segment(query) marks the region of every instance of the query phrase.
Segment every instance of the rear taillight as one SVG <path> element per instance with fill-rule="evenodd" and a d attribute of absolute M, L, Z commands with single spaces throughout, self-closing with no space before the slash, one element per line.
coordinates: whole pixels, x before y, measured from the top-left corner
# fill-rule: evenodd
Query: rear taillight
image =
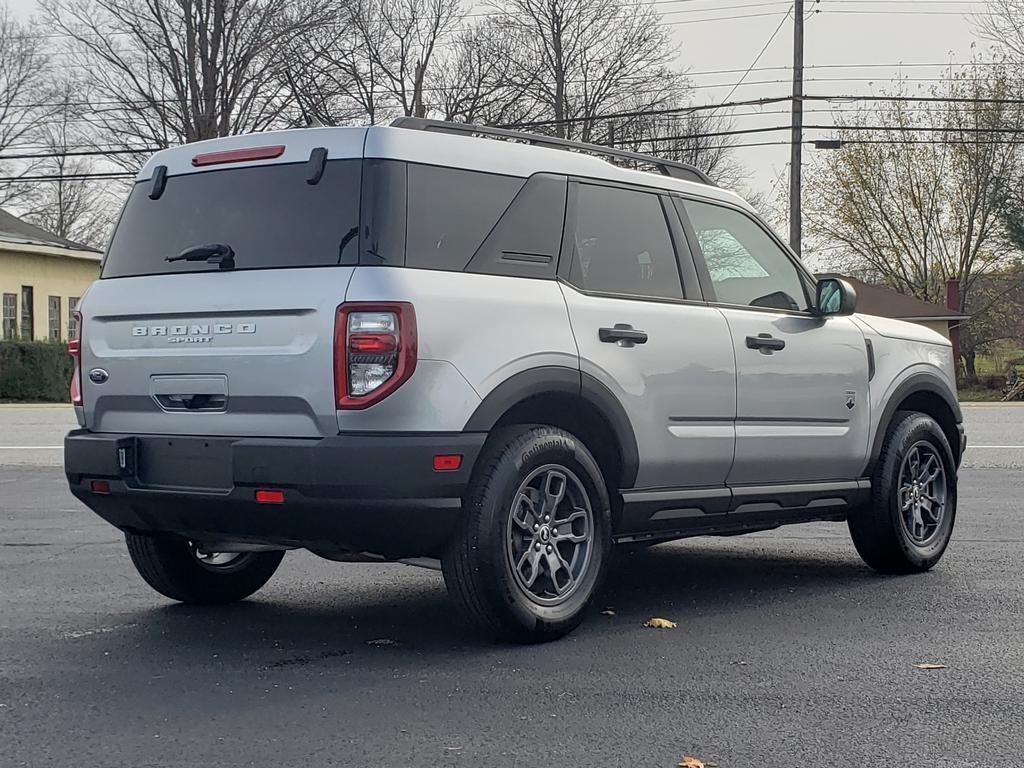
<path fill-rule="evenodd" d="M 70 398 L 73 405 L 80 407 L 83 403 L 81 381 L 81 351 L 82 329 L 82 320 L 80 312 L 76 311 L 72 314 L 74 318 L 74 337 L 68 341 L 68 352 L 73 360 L 73 374 L 70 386 Z"/>
<path fill-rule="evenodd" d="M 339 409 L 363 409 L 387 397 L 411 376 L 415 368 L 417 357 L 417 339 L 415 315 L 412 304 L 404 302 L 389 303 L 347 303 L 338 307 L 335 330 L 335 382 L 336 404 Z"/>

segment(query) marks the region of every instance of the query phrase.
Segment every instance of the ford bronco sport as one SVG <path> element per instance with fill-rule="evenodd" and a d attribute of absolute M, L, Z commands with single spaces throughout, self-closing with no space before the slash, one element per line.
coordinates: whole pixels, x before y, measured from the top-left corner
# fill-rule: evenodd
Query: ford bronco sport
<path fill-rule="evenodd" d="M 742 533 L 809 521 L 847 521 L 856 549 L 871 568 L 888 573 L 924 572 L 942 557 L 955 522 L 957 469 L 965 444 L 949 342 L 921 326 L 855 314 L 855 291 L 839 279 L 816 280 L 748 205 L 692 167 L 643 155 L 506 131 L 403 118 L 391 127 L 307 129 L 221 139 L 159 151 L 140 171 L 103 261 L 102 275 L 82 300 L 72 395 L 80 426 L 65 439 L 66 473 L 74 496 L 125 533 L 129 553 L 142 578 L 166 597 L 192 603 L 224 603 L 245 598 L 267 583 L 289 548 L 343 561 L 377 559 L 441 568 L 448 590 L 469 618 L 499 636 L 522 641 L 553 639 L 577 626 L 602 581 L 612 545 Z"/>

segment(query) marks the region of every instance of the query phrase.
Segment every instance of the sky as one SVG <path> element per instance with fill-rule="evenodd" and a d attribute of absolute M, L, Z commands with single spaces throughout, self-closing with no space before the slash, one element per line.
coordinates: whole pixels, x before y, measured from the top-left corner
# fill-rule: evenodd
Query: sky
<path fill-rule="evenodd" d="M 942 65 L 969 62 L 976 39 L 967 15 L 984 10 L 985 2 L 950 0 L 804 0 L 809 14 L 805 29 L 806 93 L 822 95 L 883 93 L 900 74 L 910 78 L 936 78 L 942 75 Z M 792 88 L 793 25 L 790 0 L 653 0 L 656 9 L 670 27 L 679 49 L 678 67 L 689 71 L 694 87 L 693 104 L 721 104 L 777 28 L 778 33 L 746 80 L 733 92 L 732 101 L 789 95 Z M 788 145 L 740 148 L 735 156 L 749 173 L 748 186 L 765 194 L 788 182 Z M 734 128 L 751 128 L 789 125 L 784 104 L 737 110 Z M 790 136 L 784 131 L 740 137 L 740 143 L 783 142 Z M 832 124 L 826 102 L 813 107 L 827 111 L 808 115 L 807 124 Z M 35 9 L 35 0 L 7 0 L 18 15 L 28 15 Z M 807 138 L 825 137 L 828 131 L 808 131 Z M 804 156 L 813 161 L 814 149 L 808 147 Z"/>
<path fill-rule="evenodd" d="M 922 86 L 942 75 L 943 66 L 970 61 L 975 44 L 985 48 L 977 39 L 967 16 L 984 10 L 985 3 L 948 0 L 805 0 L 806 10 L 816 9 L 805 24 L 805 93 L 822 95 L 879 94 L 893 87 L 893 77 L 920 78 Z M 783 96 L 792 93 L 793 28 L 792 3 L 785 0 L 679 0 L 671 3 L 657 2 L 665 22 L 672 24 L 681 62 L 688 66 L 695 88 L 694 103 L 715 104 L 724 100 L 783 19 L 790 14 L 756 66 L 732 95 L 731 101 Z M 789 146 L 740 148 L 736 156 L 750 174 L 749 186 L 766 193 L 776 184 L 788 185 Z M 736 110 L 735 129 L 789 125 L 789 114 L 763 114 L 786 110 L 787 104 Z M 808 109 L 826 110 L 806 117 L 805 124 L 831 125 L 833 121 L 828 104 L 821 101 Z M 789 140 L 788 130 L 740 137 L 741 144 Z M 807 131 L 807 139 L 827 137 L 829 131 Z M 813 159 L 814 148 L 805 148 L 805 161 Z"/>

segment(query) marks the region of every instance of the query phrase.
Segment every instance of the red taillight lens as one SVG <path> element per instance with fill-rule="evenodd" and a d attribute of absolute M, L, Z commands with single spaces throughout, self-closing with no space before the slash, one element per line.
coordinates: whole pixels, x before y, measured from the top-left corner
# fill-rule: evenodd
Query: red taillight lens
<path fill-rule="evenodd" d="M 74 319 L 74 338 L 68 341 L 68 352 L 73 360 L 73 374 L 70 386 L 70 398 L 73 405 L 80 407 L 83 403 L 81 384 L 81 355 L 82 321 L 80 312 L 75 311 L 73 315 Z"/>
<path fill-rule="evenodd" d="M 90 484 L 90 489 L 94 494 L 103 495 L 109 495 L 111 491 L 109 481 L 105 480 L 92 480 Z"/>
<path fill-rule="evenodd" d="M 284 492 L 280 490 L 262 489 L 258 489 L 255 493 L 255 499 L 257 503 L 266 504 L 283 504 L 285 500 Z"/>
<path fill-rule="evenodd" d="M 355 302 L 341 305 L 338 309 L 335 331 L 335 387 L 337 407 L 341 409 L 364 409 L 388 396 L 411 376 L 415 368 L 417 356 L 417 336 L 415 315 L 412 304 L 405 302 L 383 303 L 367 303 Z"/>

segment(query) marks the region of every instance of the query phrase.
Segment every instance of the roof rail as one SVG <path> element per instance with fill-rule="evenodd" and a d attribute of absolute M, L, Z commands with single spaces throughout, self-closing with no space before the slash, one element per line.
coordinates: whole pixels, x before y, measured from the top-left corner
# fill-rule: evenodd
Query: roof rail
<path fill-rule="evenodd" d="M 640 153 L 610 147 L 517 131 L 470 124 L 463 124 L 413 117 L 401 117 L 392 121 L 391 126 L 399 128 L 447 133 L 475 137 L 488 137 L 537 146 L 583 153 L 606 158 L 611 158 L 649 164 L 666 176 L 707 185 L 718 186 L 705 172 L 691 165 Z"/>

